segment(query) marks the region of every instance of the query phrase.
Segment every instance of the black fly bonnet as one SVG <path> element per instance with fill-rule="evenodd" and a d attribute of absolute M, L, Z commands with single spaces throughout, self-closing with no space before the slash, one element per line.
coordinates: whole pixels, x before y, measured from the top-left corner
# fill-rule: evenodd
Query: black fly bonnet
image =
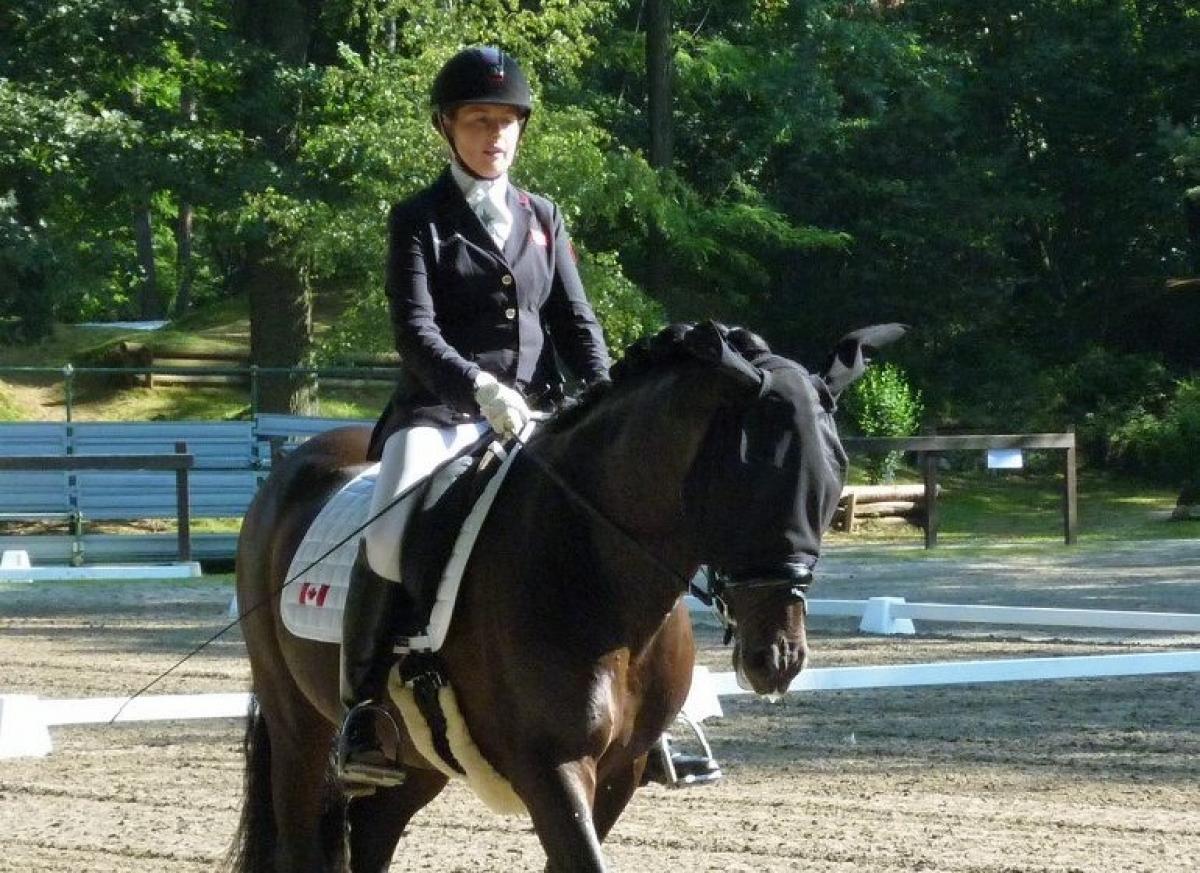
<path fill-rule="evenodd" d="M 684 510 L 705 560 L 735 580 L 792 579 L 802 590 L 819 555 L 822 535 L 832 520 L 843 486 L 848 462 L 834 423 L 837 396 L 866 370 L 870 353 L 900 337 L 907 329 L 899 324 L 875 325 L 842 337 L 820 375 L 772 352 L 763 340 L 747 330 L 706 322 L 698 325 L 676 324 L 631 346 L 612 372 L 616 381 L 670 359 L 697 358 L 732 376 L 746 388 L 743 400 L 718 409 L 684 484 Z"/>
<path fill-rule="evenodd" d="M 781 576 L 780 570 L 811 569 L 819 554 L 822 534 L 829 525 L 839 500 L 848 464 L 834 423 L 835 399 L 825 381 L 792 361 L 771 352 L 762 340 L 745 330 L 720 331 L 703 324 L 690 332 L 684 341 L 703 359 L 720 355 L 719 365 L 742 372 L 749 387 L 757 388 L 745 405 L 727 406 L 717 412 L 685 484 L 685 508 L 694 531 L 705 548 L 733 578 Z"/>

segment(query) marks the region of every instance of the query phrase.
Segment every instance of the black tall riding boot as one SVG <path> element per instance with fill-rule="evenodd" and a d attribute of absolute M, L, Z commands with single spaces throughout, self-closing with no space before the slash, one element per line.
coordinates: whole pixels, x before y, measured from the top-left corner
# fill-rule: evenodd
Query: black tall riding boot
<path fill-rule="evenodd" d="M 393 649 L 397 628 L 407 625 L 406 617 L 411 610 L 411 599 L 401 585 L 374 573 L 368 564 L 364 543 L 360 543 L 359 552 L 353 567 L 343 617 L 343 636 L 341 662 L 341 697 L 347 712 L 343 724 L 338 757 L 339 776 L 345 781 L 381 786 L 396 785 L 403 781 L 405 773 L 399 765 L 385 754 L 378 732 L 379 724 L 391 719 L 385 707 L 387 679 L 395 659 Z"/>

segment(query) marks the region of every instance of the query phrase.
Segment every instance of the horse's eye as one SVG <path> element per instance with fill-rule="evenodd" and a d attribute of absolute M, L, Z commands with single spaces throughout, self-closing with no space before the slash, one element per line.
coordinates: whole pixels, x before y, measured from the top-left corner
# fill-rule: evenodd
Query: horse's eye
<path fill-rule="evenodd" d="M 790 409 L 785 403 L 768 401 L 755 409 L 744 422 L 741 437 L 741 457 L 746 463 L 767 465 L 782 469 L 786 467 L 795 451 L 797 442 Z"/>

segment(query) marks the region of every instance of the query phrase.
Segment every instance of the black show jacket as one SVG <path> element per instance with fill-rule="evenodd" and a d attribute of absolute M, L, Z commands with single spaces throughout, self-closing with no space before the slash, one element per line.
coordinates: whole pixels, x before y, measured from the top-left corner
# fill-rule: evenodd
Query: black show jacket
<path fill-rule="evenodd" d="M 502 253 L 469 206 L 448 168 L 432 185 L 392 208 L 389 221 L 389 250 L 386 287 L 397 350 L 401 354 L 404 376 L 378 423 L 372 441 L 372 455 L 377 456 L 386 437 L 399 428 L 423 424 L 449 425 L 479 419 L 472 383 L 482 369 L 505 383 L 537 394 L 553 365 L 553 355 L 546 342 L 548 332 L 556 351 L 575 376 L 587 382 L 606 377 L 609 360 L 604 339 L 577 272 L 574 253 L 557 206 L 550 201 L 508 185 L 507 204 L 514 221 Z"/>

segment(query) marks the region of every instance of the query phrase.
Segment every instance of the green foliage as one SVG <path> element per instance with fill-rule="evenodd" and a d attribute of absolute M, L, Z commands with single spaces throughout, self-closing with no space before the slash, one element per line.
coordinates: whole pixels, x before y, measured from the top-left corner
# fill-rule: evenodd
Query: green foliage
<path fill-rule="evenodd" d="M 895 364 L 886 363 L 868 368 L 866 373 L 851 389 L 845 399 L 844 406 L 860 432 L 868 437 L 899 437 L 913 435 L 917 430 L 924 410 L 920 391 L 912 387 L 903 370 Z M 864 467 L 868 480 L 872 484 L 892 481 L 902 459 L 900 451 L 870 454 Z"/>
<path fill-rule="evenodd" d="M 182 279 L 173 222 L 184 204 L 194 207 L 193 296 L 202 305 L 237 294 L 247 247 L 264 239 L 277 259 L 300 270 L 320 297 L 350 305 L 321 354 L 336 358 L 390 345 L 381 294 L 387 208 L 433 179 L 446 157 L 428 121 L 427 93 L 439 64 L 466 43 L 495 42 L 515 52 L 531 75 L 537 102 L 513 179 L 558 201 L 583 258 L 581 267 L 614 348 L 658 320 L 715 317 L 748 325 L 797 358 L 814 361 L 848 327 L 893 319 L 914 325 L 911 336 L 889 352 L 923 388 L 938 426 L 998 430 L 1058 429 L 1074 422 L 1091 461 L 1106 458 L 1112 432 L 1143 415 L 1162 422 L 1169 381 L 1195 371 L 1200 297 L 1162 292 L 1165 277 L 1190 275 L 1200 255 L 1187 239 L 1179 198 L 1200 183 L 1199 18 L 1189 4 L 1100 0 L 944 0 L 886 5 L 868 0 L 675 0 L 674 163 L 662 174 L 648 168 L 644 26 L 640 5 L 616 0 L 479 0 L 331 0 L 299 58 L 265 52 L 255 29 L 289 4 L 243 0 L 10 0 L 0 5 L 0 317 L 11 339 L 45 337 L 53 321 L 126 316 L 138 308 L 143 283 L 132 219 L 136 209 L 151 214 L 158 301 L 169 303 Z M 651 224 L 672 268 L 657 309 L 638 292 L 647 275 Z"/>
<path fill-rule="evenodd" d="M 579 267 L 589 299 L 604 330 L 605 338 L 614 359 L 620 356 L 625 348 L 643 335 L 654 333 L 666 324 L 663 307 L 650 298 L 623 274 L 618 257 L 612 253 L 590 254 L 582 251 Z"/>
<path fill-rule="evenodd" d="M 377 292 L 358 295 L 342 312 L 329 329 L 318 341 L 315 353 L 315 364 L 320 365 L 351 365 L 371 357 L 391 352 L 394 347 L 391 322 L 386 299 L 381 287 Z"/>
<path fill-rule="evenodd" d="M 1057 431 L 1072 423 L 1076 429 L 1078 446 L 1089 464 L 1104 465 L 1112 462 L 1113 436 L 1128 423 L 1148 413 L 1161 414 L 1175 390 L 1170 375 L 1160 361 L 1150 356 L 1122 354 L 1100 347 L 1092 347 L 1071 365 L 1042 375 L 1036 397 L 1039 411 L 1030 418 L 1039 430 Z"/>
<path fill-rule="evenodd" d="M 1142 410 L 1114 431 L 1111 437 L 1113 459 L 1120 467 L 1150 476 L 1159 481 L 1179 487 L 1200 482 L 1200 377 L 1179 381 L 1173 394 L 1160 414 Z"/>

